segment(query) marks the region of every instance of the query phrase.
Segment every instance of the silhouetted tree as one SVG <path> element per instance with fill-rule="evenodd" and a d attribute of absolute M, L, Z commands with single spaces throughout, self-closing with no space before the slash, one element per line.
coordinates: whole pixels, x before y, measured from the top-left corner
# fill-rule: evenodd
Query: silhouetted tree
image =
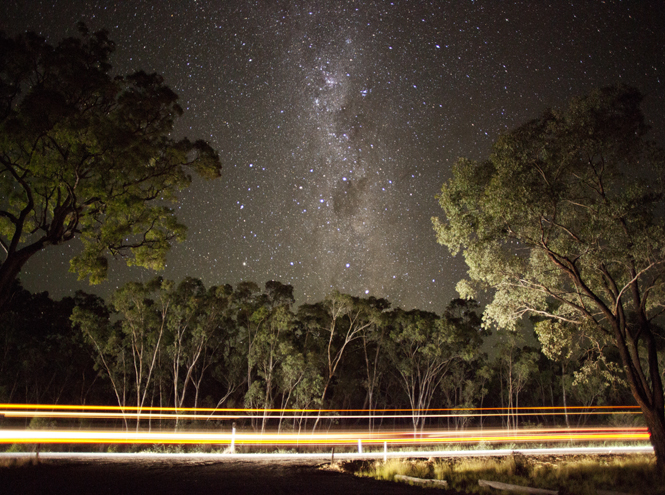
<path fill-rule="evenodd" d="M 32 32 L 11 38 L 0 32 L 0 247 L 4 255 L 0 264 L 0 312 L 8 300 L 12 283 L 26 262 L 38 251 L 79 238 L 83 244 L 83 251 L 71 260 L 71 270 L 97 284 L 107 276 L 107 255 L 125 257 L 128 264 L 161 269 L 172 241 L 184 239 L 185 229 L 166 203 L 176 201 L 178 192 L 190 185 L 192 172 L 211 179 L 220 176 L 220 164 L 216 152 L 203 141 L 175 140 L 170 136 L 175 120 L 182 112 L 175 93 L 164 84 L 161 75 L 138 72 L 124 76 L 113 76 L 109 58 L 115 47 L 104 30 L 92 34 L 81 24 L 79 38 L 68 38 L 53 46 Z"/>

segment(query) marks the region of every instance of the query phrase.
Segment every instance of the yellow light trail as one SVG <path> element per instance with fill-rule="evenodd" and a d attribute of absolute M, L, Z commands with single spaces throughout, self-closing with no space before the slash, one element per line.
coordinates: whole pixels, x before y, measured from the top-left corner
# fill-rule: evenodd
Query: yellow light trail
<path fill-rule="evenodd" d="M 93 406 L 34 404 L 0 404 L 0 415 L 8 418 L 35 417 L 81 419 L 105 419 L 196 420 L 279 419 L 304 419 L 316 417 L 346 419 L 368 419 L 371 415 L 372 419 L 408 419 L 418 415 L 430 418 L 476 417 L 481 415 L 486 418 L 505 416 L 509 410 L 505 408 L 456 408 L 406 409 L 270 409 L 248 408 L 192 408 L 117 406 Z M 524 416 L 598 415 L 611 414 L 642 414 L 638 406 L 597 406 L 592 409 L 580 406 L 573 406 L 565 409 L 561 407 L 524 407 L 511 409 L 509 413 Z M 349 413 L 367 413 L 365 414 L 347 414 Z"/>
<path fill-rule="evenodd" d="M 190 414 L 113 413 L 36 412 L 10 411 L 0 411 L 0 416 L 17 418 L 32 417 L 79 419 L 112 419 L 177 420 L 206 420 L 271 419 L 316 419 L 316 416 L 308 415 L 269 415 L 265 414 L 251 415 L 218 415 L 210 417 Z M 631 414 L 642 414 L 638 412 L 628 411 L 630 412 L 569 412 L 568 416 L 581 415 Z M 479 414 L 427 414 L 426 418 L 448 418 L 477 417 Z M 411 419 L 414 414 L 403 414 L 401 415 L 386 415 L 372 416 L 372 419 Z M 368 415 L 347 415 L 343 416 L 322 416 L 322 418 L 349 419 L 369 419 Z M 558 416 L 564 414 L 560 413 L 519 413 L 520 416 Z M 505 416 L 505 414 L 495 413 L 483 414 L 484 418 Z"/>
<path fill-rule="evenodd" d="M 136 431 L 44 429 L 25 430 L 8 428 L 0 431 L 0 444 L 24 443 L 117 444 L 217 444 L 260 445 L 354 445 L 359 441 L 370 444 L 417 445 L 454 443 L 509 443 L 530 442 L 553 443 L 562 442 L 649 441 L 650 436 L 646 428 L 564 428 L 464 430 L 426 430 L 416 433 L 411 430 L 394 431 L 386 430 L 369 433 L 365 430 L 353 430 L 296 434 L 290 433 L 217 432 L 188 430 L 175 432 L 164 430 L 143 431 L 138 427 Z M 415 416 L 428 418 L 493 417 L 506 416 L 506 408 L 436 408 L 419 410 L 403 409 L 345 409 L 341 410 L 325 409 L 189 408 L 81 405 L 33 404 L 0 404 L 0 415 L 6 419 L 38 417 L 73 420 L 80 419 L 92 420 L 97 419 L 149 421 L 162 420 L 202 420 L 313 419 L 317 417 L 340 420 L 350 419 L 357 420 L 411 419 Z M 577 406 L 565 409 L 561 407 L 524 407 L 510 410 L 510 414 L 522 416 L 562 416 L 565 411 L 569 415 L 641 414 L 637 406 L 598 406 L 591 409 Z"/>
<path fill-rule="evenodd" d="M 397 412 L 414 411 L 419 412 L 442 411 L 489 411 L 505 410 L 509 408 L 503 407 L 477 408 L 439 408 L 417 409 L 403 408 L 381 409 L 288 409 L 274 408 L 270 409 L 258 408 L 183 408 L 152 406 L 145 406 L 141 407 L 131 406 L 76 405 L 0 403 L 0 409 L 33 409 L 38 410 L 42 409 L 65 410 L 87 410 L 154 411 L 178 411 L 215 412 L 219 411 L 240 412 L 309 412 L 313 413 L 326 412 Z M 571 410 L 590 409 L 610 410 L 615 409 L 640 409 L 635 404 L 625 406 L 594 406 L 590 408 L 585 406 L 569 406 L 565 409 Z M 560 406 L 526 407 L 511 408 L 521 410 L 565 410 Z"/>
<path fill-rule="evenodd" d="M 354 445 L 359 441 L 368 444 L 394 444 L 406 445 L 458 443 L 494 443 L 545 442 L 550 443 L 580 441 L 590 442 L 611 441 L 649 441 L 650 436 L 646 428 L 585 428 L 572 430 L 564 429 L 534 429 L 474 431 L 426 431 L 415 434 L 411 431 L 370 433 L 355 431 L 324 433 L 295 434 L 291 433 L 233 433 L 142 431 L 137 432 L 93 430 L 89 431 L 73 430 L 0 430 L 0 443 L 8 444 L 15 443 L 32 444 L 43 443 L 106 444 L 227 444 L 259 445 Z"/>

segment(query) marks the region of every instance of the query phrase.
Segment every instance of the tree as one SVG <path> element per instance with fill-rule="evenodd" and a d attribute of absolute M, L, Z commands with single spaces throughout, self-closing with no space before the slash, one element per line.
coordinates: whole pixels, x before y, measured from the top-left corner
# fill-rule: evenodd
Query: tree
<path fill-rule="evenodd" d="M 485 312 L 486 323 L 511 328 L 520 317 L 527 315 L 570 323 L 566 328 L 575 332 L 584 327 L 592 338 L 609 338 L 618 351 L 629 385 L 649 427 L 659 467 L 665 467 L 665 426 L 662 378 L 659 371 L 658 352 L 665 336 L 660 324 L 665 306 L 665 257 L 664 152 L 646 139 L 647 128 L 639 106 L 643 98 L 637 90 L 621 85 L 592 91 L 588 96 L 573 99 L 566 111 L 548 110 L 542 116 L 497 139 L 489 159 L 478 163 L 461 158 L 454 167 L 452 178 L 444 185 L 438 198 L 446 220 L 433 219 L 438 241 L 455 253 L 462 251 L 469 269 L 469 281 L 462 281 L 457 287 L 463 296 L 471 296 L 477 288 L 494 290 L 493 297 Z"/>
<path fill-rule="evenodd" d="M 81 304 L 93 308 L 100 302 L 96 297 L 78 293 L 73 297 L 66 297 L 59 301 L 52 300 L 46 292 L 33 294 L 22 288 L 17 279 L 14 294 L 7 310 L 0 319 L 0 402 L 52 403 L 85 403 L 89 400 L 99 400 L 99 396 L 90 395 L 98 374 L 80 332 L 72 327 L 69 317 L 75 304 Z"/>
<path fill-rule="evenodd" d="M 246 349 L 244 356 L 247 366 L 247 374 L 246 381 L 248 390 L 252 389 L 252 383 L 254 364 L 249 357 L 252 353 L 254 342 L 261 326 L 264 324 L 270 313 L 267 307 L 268 301 L 268 297 L 262 293 L 260 287 L 254 282 L 245 281 L 238 284 L 233 295 L 233 303 L 236 309 L 236 320 L 240 333 L 240 339 L 242 343 L 246 342 Z M 252 407 L 251 400 L 248 407 Z"/>
<path fill-rule="evenodd" d="M 263 292 L 255 282 L 244 281 L 238 284 L 231 299 L 239 332 L 239 340 L 246 348 L 243 354 L 247 367 L 246 379 L 247 389 L 245 396 L 245 406 L 254 409 L 263 408 L 262 431 L 265 427 L 267 412 L 266 410 L 272 408 L 274 390 L 276 386 L 275 374 L 283 357 L 280 348 L 294 318 L 289 308 L 294 302 L 293 287 L 276 281 L 267 281 Z M 254 418 L 251 425 L 256 426 Z M 259 377 L 255 380 L 257 373 Z"/>
<path fill-rule="evenodd" d="M 579 361 L 582 349 L 582 343 L 585 337 L 583 332 L 575 332 L 570 329 L 566 329 L 567 323 L 549 319 L 545 319 L 535 324 L 535 330 L 542 345 L 542 353 L 551 360 L 559 363 L 561 368 L 561 388 L 566 426 L 570 428 L 566 391 L 569 380 L 567 380 L 567 371 L 568 365 Z"/>
<path fill-rule="evenodd" d="M 82 335 L 90 346 L 96 362 L 95 367 L 101 375 L 107 377 L 111 384 L 118 406 L 123 407 L 127 405 L 131 375 L 131 367 L 129 359 L 130 352 L 122 331 L 120 321 L 111 321 L 112 308 L 101 302 L 96 306 L 86 305 L 78 305 L 72 309 L 71 322 L 81 330 Z M 127 419 L 123 417 L 126 429 L 128 426 Z"/>
<path fill-rule="evenodd" d="M 591 338 L 587 337 L 584 326 L 573 329 L 566 328 L 571 324 L 565 322 L 549 319 L 545 319 L 536 323 L 534 327 L 542 346 L 542 353 L 549 359 L 559 363 L 561 370 L 561 388 L 566 425 L 570 426 L 567 408 L 567 389 L 570 389 L 582 405 L 591 406 L 594 400 L 602 396 L 604 392 L 611 384 L 615 390 L 623 383 L 621 366 L 610 358 L 617 356 L 607 356 L 606 347 L 615 348 L 611 344 L 611 340 L 605 335 L 596 335 Z"/>
<path fill-rule="evenodd" d="M 474 311 L 477 307 L 476 301 L 465 301 L 457 299 L 451 302 L 442 318 L 434 313 L 417 310 L 406 311 L 399 309 L 393 310 L 389 355 L 402 388 L 407 395 L 412 412 L 414 432 L 424 429 L 426 417 L 423 413 L 429 408 L 435 393 L 450 371 L 455 362 L 471 360 L 478 355 L 483 333 L 480 329 L 480 319 Z"/>
<path fill-rule="evenodd" d="M 234 290 L 229 284 L 224 286 L 212 287 L 208 290 L 205 308 L 203 314 L 206 323 L 205 340 L 198 363 L 192 375 L 191 381 L 195 389 L 194 408 L 198 407 L 202 385 L 206 376 L 216 371 L 222 378 L 225 388 L 222 397 L 218 401 L 216 407 L 221 406 L 240 384 L 243 375 L 241 366 L 229 366 L 228 372 L 219 372 L 230 360 L 237 343 L 235 323 L 230 316 L 230 301 Z"/>
<path fill-rule="evenodd" d="M 320 400 L 320 407 L 322 408 L 328 391 L 350 343 L 361 337 L 363 333 L 380 324 L 381 312 L 389 306 L 386 300 L 373 298 L 364 299 L 334 291 L 322 303 L 311 305 L 304 305 L 300 307 L 299 317 L 306 325 L 318 327 L 324 336 L 322 353 L 325 357 L 325 380 Z M 320 419 L 321 408 L 319 410 L 314 424 L 313 431 L 317 426 Z"/>
<path fill-rule="evenodd" d="M 365 378 L 363 382 L 366 393 L 366 398 L 363 408 L 367 407 L 369 411 L 369 417 L 368 426 L 371 433 L 374 429 L 374 419 L 376 404 L 376 396 L 380 386 L 381 380 L 387 368 L 387 356 L 383 348 L 383 344 L 387 337 L 388 320 L 386 313 L 383 313 L 380 319 L 376 319 L 374 331 L 370 332 L 363 332 L 361 337 L 362 347 L 362 352 L 365 364 Z M 383 299 L 383 311 L 387 310 L 390 304 Z"/>
<path fill-rule="evenodd" d="M 531 377 L 537 370 L 537 362 L 539 354 L 524 344 L 523 336 L 517 333 L 509 333 L 506 340 L 499 345 L 496 363 L 501 381 L 502 393 L 501 398 L 502 406 L 506 411 L 505 421 L 508 428 L 517 429 L 519 414 L 519 397 Z"/>
<path fill-rule="evenodd" d="M 265 431 L 266 424 L 270 409 L 274 408 L 275 391 L 278 385 L 278 373 L 285 359 L 294 352 L 293 346 L 290 341 L 293 328 L 294 315 L 289 308 L 289 304 L 282 304 L 272 309 L 265 324 L 261 326 L 256 334 L 255 343 L 248 358 L 254 368 L 255 366 L 260 379 L 253 382 L 248 394 L 248 398 L 255 398 L 249 401 L 251 405 L 263 406 L 263 419 L 261 423 L 261 432 Z"/>
<path fill-rule="evenodd" d="M 92 34 L 80 23 L 80 38 L 67 38 L 54 47 L 33 33 L 22 34 L 10 39 L 0 32 L 0 245 L 5 256 L 0 263 L 0 311 L 5 306 L 14 280 L 26 262 L 34 255 L 49 246 L 62 244 L 77 238 L 83 242 L 83 251 L 71 260 L 71 270 L 95 284 L 106 278 L 109 255 L 125 258 L 128 264 L 161 270 L 172 241 L 184 239 L 185 229 L 167 205 L 177 200 L 177 193 L 191 184 L 190 170 L 210 180 L 221 175 L 217 153 L 203 141 L 176 140 L 170 137 L 176 118 L 182 114 L 176 94 L 165 85 L 160 75 L 141 72 L 113 77 L 108 59 L 115 49 L 105 30 Z"/>
<path fill-rule="evenodd" d="M 111 381 L 119 406 L 124 407 L 126 403 L 129 382 L 132 382 L 137 416 L 136 427 L 140 427 L 140 415 L 157 370 L 158 358 L 162 351 L 162 340 L 166 330 L 170 301 L 167 294 L 173 287 L 173 283 L 164 281 L 159 277 L 145 284 L 134 282 L 129 282 L 117 290 L 112 297 L 113 310 L 120 315 L 119 319 L 114 318 L 110 311 L 101 311 L 96 308 L 78 306 L 74 308 L 71 318 L 74 324 L 79 326 L 93 348 L 101 365 Z M 152 294 L 157 294 L 156 300 L 151 298 Z"/>
<path fill-rule="evenodd" d="M 218 328 L 227 305 L 227 295 L 214 287 L 207 291 L 201 281 L 187 276 L 181 283 L 170 285 L 166 297 L 169 301 L 166 330 L 166 353 L 171 360 L 171 375 L 173 382 L 174 404 L 176 411 L 184 406 L 185 399 L 190 384 L 194 386 L 196 392 L 194 407 L 197 407 L 200 384 L 210 363 L 209 347 L 212 339 Z"/>

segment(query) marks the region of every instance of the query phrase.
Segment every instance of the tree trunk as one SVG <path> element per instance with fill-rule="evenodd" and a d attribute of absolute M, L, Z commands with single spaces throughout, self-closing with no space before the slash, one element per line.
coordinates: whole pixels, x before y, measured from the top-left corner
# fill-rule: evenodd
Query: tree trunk
<path fill-rule="evenodd" d="M 570 428 L 568 413 L 567 408 L 567 403 L 565 385 L 565 372 L 564 363 L 562 362 L 561 366 L 562 370 L 562 374 L 561 378 L 562 382 L 562 392 L 564 411 L 566 426 L 568 428 Z"/>
<path fill-rule="evenodd" d="M 642 411 L 651 436 L 651 442 L 653 446 L 657 465 L 661 473 L 665 468 L 665 417 L 662 409 L 657 408 L 653 409 L 647 408 L 643 406 Z"/>
<path fill-rule="evenodd" d="M 14 282 L 17 278 L 23 266 L 28 260 L 28 259 L 41 250 L 44 246 L 43 241 L 38 241 L 19 250 L 9 254 L 0 266 L 0 314 L 2 314 L 7 308 L 12 295 L 12 287 Z"/>
<path fill-rule="evenodd" d="M 550 382 L 550 386 L 551 406 L 553 407 L 555 406 L 554 395 L 553 388 L 554 390 L 553 383 L 553 378 Z M 555 421 L 552 417 L 550 422 L 555 425 Z M 554 378 L 554 373 L 553 376 Z"/>

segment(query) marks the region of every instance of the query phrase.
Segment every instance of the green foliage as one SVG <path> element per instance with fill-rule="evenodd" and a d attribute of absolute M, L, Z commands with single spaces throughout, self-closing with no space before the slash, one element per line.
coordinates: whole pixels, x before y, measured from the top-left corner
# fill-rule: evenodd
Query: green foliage
<path fill-rule="evenodd" d="M 566 323 L 564 328 L 550 323 L 538 325 L 540 337 L 550 355 L 564 355 L 563 337 L 570 349 L 571 339 L 562 332 L 584 332 L 585 338 L 603 348 L 609 343 L 619 355 L 634 397 L 645 412 L 660 463 L 665 463 L 665 427 L 663 387 L 657 352 L 665 336 L 661 323 L 665 297 L 665 181 L 665 152 L 646 139 L 647 127 L 640 109 L 642 97 L 637 90 L 624 86 L 613 86 L 593 91 L 585 97 L 573 99 L 565 111 L 551 110 L 496 140 L 488 160 L 478 163 L 461 158 L 453 169 L 453 177 L 444 185 L 438 198 L 446 220 L 433 219 L 438 241 L 455 253 L 462 252 L 468 266 L 469 280 L 459 285 L 460 292 L 467 297 L 479 289 L 491 289 L 494 295 L 484 314 L 485 324 L 512 329 L 524 315 Z"/>
<path fill-rule="evenodd" d="M 354 474 L 391 481 L 399 474 L 418 478 L 447 480 L 449 488 L 467 493 L 488 493 L 496 491 L 478 486 L 478 479 L 489 480 L 528 487 L 556 490 L 563 494 L 595 494 L 597 489 L 611 490 L 617 492 L 633 493 L 636 486 L 640 488 L 640 493 L 649 494 L 662 494 L 663 475 L 656 467 L 653 456 L 631 455 L 607 459 L 583 457 L 559 460 L 554 464 L 547 459 L 528 459 L 517 456 L 510 456 L 503 458 L 453 458 L 435 461 L 407 460 L 390 460 L 384 463 L 378 461 L 362 467 Z"/>
<path fill-rule="evenodd" d="M 434 219 L 438 240 L 456 253 L 462 250 L 469 267 L 470 279 L 479 287 L 497 289 L 486 316 L 488 322 L 510 327 L 517 317 L 528 312 L 544 311 L 562 320 L 580 323 L 587 317 L 586 305 L 593 302 L 589 294 L 578 295 L 576 277 L 583 282 L 611 309 L 618 296 L 602 284 L 613 281 L 619 290 L 632 279 L 627 268 L 633 264 L 641 282 L 652 288 L 646 307 L 659 306 L 661 286 L 648 283 L 663 269 L 657 257 L 663 242 L 663 222 L 657 210 L 662 200 L 660 174 L 663 166 L 661 153 L 643 138 L 646 129 L 639 109 L 640 94 L 630 88 L 614 87 L 593 92 L 590 96 L 573 101 L 567 112 L 552 111 L 500 138 L 495 144 L 490 159 L 479 164 L 462 158 L 455 166 L 452 179 L 444 185 L 438 198 L 446 216 L 446 221 Z M 578 304 L 576 297 L 582 297 L 585 304 Z"/>
<path fill-rule="evenodd" d="M 5 299 L 8 286 L 29 257 L 44 248 L 79 238 L 83 244 L 83 251 L 71 260 L 71 269 L 96 284 L 106 277 L 108 255 L 125 257 L 128 263 L 155 269 L 162 269 L 171 243 L 184 239 L 185 227 L 179 223 L 168 204 L 177 201 L 179 192 L 190 185 L 192 172 L 209 179 L 220 176 L 220 164 L 216 152 L 203 141 L 176 140 L 170 137 L 175 121 L 182 113 L 175 94 L 164 84 L 161 75 L 142 72 L 113 76 L 109 58 L 115 48 L 106 31 L 90 34 L 81 24 L 79 38 L 68 38 L 53 46 L 31 32 L 10 38 L 0 34 L 0 204 L 0 243 L 6 253 L 0 269 L 0 296 Z"/>
<path fill-rule="evenodd" d="M 108 302 L 83 293 L 56 303 L 43 294 L 32 295 L 19 290 L 5 319 L 0 319 L 0 391 L 7 402 L 75 403 L 189 407 L 253 407 L 273 409 L 265 422 L 256 418 L 249 427 L 296 431 L 312 427 L 316 414 L 307 419 L 287 418 L 279 410 L 333 408 L 374 410 L 369 423 L 357 422 L 356 427 L 403 428 L 408 421 L 425 421 L 419 410 L 429 401 L 432 408 L 491 407 L 509 409 L 515 424 L 515 406 L 561 406 L 561 389 L 556 371 L 542 354 L 518 341 L 493 342 L 492 359 L 480 351 L 486 332 L 480 328 L 480 313 L 475 301 L 453 300 L 442 314 L 388 308 L 387 301 L 338 295 L 340 301 L 352 301 L 344 313 L 339 313 L 331 335 L 331 301 L 304 306 L 292 313 L 291 288 L 271 281 L 262 291 L 256 283 L 207 287 L 198 279 L 186 278 L 177 283 L 157 278 L 146 283 L 129 283 L 119 289 Z M 605 381 L 610 368 L 599 360 L 589 362 L 571 356 L 564 382 L 570 405 L 626 404 L 625 397 L 615 393 L 616 382 Z M 503 418 L 459 410 L 443 417 L 429 417 L 427 427 L 458 428 L 469 425 L 498 426 Z M 392 418 L 377 409 L 410 408 L 417 404 L 412 418 Z M 560 425 L 564 416 L 519 416 L 522 421 Z M 176 427 L 220 428 L 216 421 L 182 421 Z M 322 415 L 323 427 L 350 423 L 342 414 L 330 419 Z M 170 428 L 174 424 L 145 416 L 151 427 Z M 329 356 L 338 365 L 331 379 L 327 372 Z M 355 328 L 357 337 L 348 339 Z M 67 319 L 74 305 L 72 320 Z M 601 369 L 590 366 L 601 362 Z"/>
<path fill-rule="evenodd" d="M 413 425 L 415 430 L 422 429 L 424 425 L 424 418 L 419 411 L 429 408 L 435 393 L 442 382 L 453 370 L 456 366 L 473 359 L 478 355 L 484 333 L 480 327 L 481 320 L 475 311 L 479 305 L 474 301 L 454 300 L 448 306 L 442 318 L 432 313 L 415 310 L 410 311 L 394 310 L 390 316 L 391 326 L 388 350 L 389 358 L 399 377 L 399 382 L 406 395 L 413 410 Z"/>
<path fill-rule="evenodd" d="M 404 475 L 424 479 L 431 479 L 433 474 L 433 463 L 426 461 L 412 461 L 406 462 L 403 460 L 391 459 L 385 462 L 377 461 L 355 473 L 356 475 L 370 477 L 382 480 L 393 481 L 396 475 Z"/>
<path fill-rule="evenodd" d="M 72 321 L 81 328 L 97 359 L 97 366 L 111 382 L 119 405 L 126 405 L 129 393 L 135 394 L 137 407 L 144 407 L 148 393 L 158 388 L 161 394 L 169 378 L 172 385 L 168 399 L 177 408 L 182 407 L 191 387 L 195 389 L 194 407 L 197 407 L 201 384 L 208 375 L 218 376 L 228 370 L 223 364 L 233 368 L 239 363 L 233 359 L 232 329 L 224 328 L 228 320 L 229 302 L 231 295 L 230 287 L 211 287 L 207 291 L 199 279 L 187 278 L 178 284 L 158 277 L 146 283 L 130 282 L 118 289 L 112 297 L 112 307 L 100 312 L 92 308 L 76 307 L 72 315 Z"/>

